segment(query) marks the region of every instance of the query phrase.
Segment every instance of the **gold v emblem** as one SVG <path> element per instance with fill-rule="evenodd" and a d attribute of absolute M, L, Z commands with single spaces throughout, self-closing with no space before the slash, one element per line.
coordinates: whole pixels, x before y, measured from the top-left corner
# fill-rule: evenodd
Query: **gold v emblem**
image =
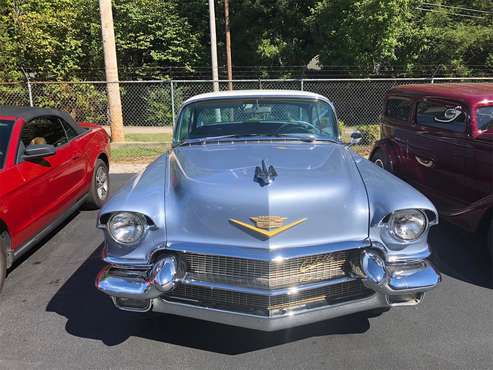
<path fill-rule="evenodd" d="M 275 223 L 272 219 L 268 224 L 265 220 L 265 216 L 259 216 L 257 217 L 253 217 L 251 218 L 257 225 L 262 227 L 257 227 L 247 223 L 234 219 L 230 219 L 229 221 L 234 224 L 238 225 L 246 229 L 254 232 L 264 237 L 269 238 L 273 237 L 289 229 L 302 223 L 308 219 L 304 218 L 293 222 L 289 224 L 275 228 L 272 228 L 272 224 L 278 225 L 282 225 L 282 221 L 286 218 L 275 216 Z"/>

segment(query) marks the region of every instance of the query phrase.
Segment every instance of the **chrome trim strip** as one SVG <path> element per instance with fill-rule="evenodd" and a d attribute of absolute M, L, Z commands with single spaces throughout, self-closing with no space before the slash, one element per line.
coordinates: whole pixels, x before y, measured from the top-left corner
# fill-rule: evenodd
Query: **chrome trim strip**
<path fill-rule="evenodd" d="M 129 259 L 125 258 L 110 256 L 108 253 L 108 249 L 106 244 L 102 251 L 102 258 L 104 262 L 113 266 L 113 267 L 131 270 L 147 270 L 151 269 L 153 265 L 148 263 L 144 260 Z"/>
<path fill-rule="evenodd" d="M 419 253 L 411 254 L 413 255 L 397 254 L 397 253 L 393 251 L 393 254 L 389 254 L 387 255 L 387 259 L 386 261 L 390 263 L 400 263 L 407 264 L 417 262 L 421 262 L 429 257 L 430 257 L 431 253 L 429 249 L 426 249 Z"/>
<path fill-rule="evenodd" d="M 185 253 L 191 253 L 203 255 L 210 255 L 230 257 L 247 259 L 274 262 L 289 259 L 309 256 L 321 254 L 325 254 L 348 250 L 368 248 L 372 244 L 367 239 L 360 241 L 349 241 L 313 246 L 305 246 L 284 248 L 270 249 L 255 248 L 224 245 L 214 245 L 194 243 L 167 242 L 167 247 L 159 250 L 164 250 Z"/>
<path fill-rule="evenodd" d="M 378 308 L 389 307 L 383 295 L 379 294 L 375 294 L 367 298 L 331 305 L 309 309 L 295 310 L 288 311 L 284 314 L 276 316 L 267 317 L 200 306 L 168 301 L 161 299 L 154 299 L 152 311 L 182 316 L 229 325 L 259 330 L 266 331 L 275 331 L 295 327 L 351 314 L 358 312 L 370 310 Z"/>
<path fill-rule="evenodd" d="M 300 292 L 317 288 L 339 284 L 356 280 L 355 278 L 347 277 L 338 278 L 314 283 L 305 284 L 288 288 L 268 289 L 252 288 L 220 283 L 205 281 L 201 281 L 187 278 L 188 273 L 180 283 L 188 285 L 213 289 L 217 289 L 252 294 L 266 296 L 294 295 Z"/>

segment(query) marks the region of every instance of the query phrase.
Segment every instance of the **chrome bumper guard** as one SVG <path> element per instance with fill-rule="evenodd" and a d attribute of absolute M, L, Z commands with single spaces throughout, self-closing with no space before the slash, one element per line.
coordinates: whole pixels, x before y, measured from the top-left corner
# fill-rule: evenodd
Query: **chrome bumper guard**
<path fill-rule="evenodd" d="M 208 284 L 204 282 L 196 282 L 187 280 L 184 266 L 173 256 L 167 256 L 157 261 L 149 272 L 142 275 L 135 274 L 135 270 L 121 270 L 106 266 L 98 275 L 95 286 L 102 292 L 112 297 L 117 307 L 122 309 L 137 310 L 118 303 L 127 300 L 140 300 L 144 302 L 142 311 L 152 310 L 158 312 L 173 314 L 231 325 L 266 331 L 273 331 L 311 323 L 363 311 L 406 304 L 418 304 L 424 293 L 440 283 L 441 277 L 429 261 L 425 260 L 418 263 L 404 264 L 385 264 L 384 260 L 376 253 L 371 251 L 362 251 L 358 266 L 353 266 L 353 278 L 361 279 L 364 285 L 376 293 L 370 297 L 325 306 L 288 311 L 279 315 L 267 317 L 172 301 L 168 301 L 163 298 L 164 294 L 173 290 L 176 283 L 189 284 Z M 271 294 L 277 293 L 266 290 Z M 237 288 L 229 286 L 232 290 Z"/>
<path fill-rule="evenodd" d="M 417 263 L 407 264 L 386 265 L 383 259 L 376 253 L 369 251 L 364 251 L 361 256 L 360 269 L 357 274 L 362 278 L 364 285 L 373 290 L 389 296 L 419 293 L 423 293 L 437 286 L 441 281 L 441 276 L 432 265 L 430 261 L 426 260 Z"/>

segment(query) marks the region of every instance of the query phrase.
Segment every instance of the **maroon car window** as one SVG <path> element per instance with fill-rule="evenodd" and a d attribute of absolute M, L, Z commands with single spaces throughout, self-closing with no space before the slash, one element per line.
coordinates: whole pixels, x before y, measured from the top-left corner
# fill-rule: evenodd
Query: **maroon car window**
<path fill-rule="evenodd" d="M 33 144 L 48 144 L 57 147 L 62 145 L 68 142 L 68 140 L 63 127 L 57 119 L 43 118 L 36 118 L 26 124 L 23 128 L 21 135 L 21 139 L 24 145 L 27 146 Z"/>
<path fill-rule="evenodd" d="M 418 102 L 416 116 L 416 123 L 420 125 L 438 128 L 449 131 L 460 132 L 464 132 L 465 128 L 466 116 L 461 106 L 451 103 L 444 103 L 433 101 Z"/>
<path fill-rule="evenodd" d="M 0 120 L 0 169 L 3 168 L 7 152 L 9 142 L 13 125 L 13 122 L 11 121 Z"/>
<path fill-rule="evenodd" d="M 405 122 L 409 121 L 409 117 L 411 112 L 411 103 L 409 100 L 398 98 L 389 98 L 386 103 L 385 116 L 389 118 L 394 119 Z"/>
<path fill-rule="evenodd" d="M 493 129 L 493 106 L 484 106 L 486 107 L 481 107 L 477 109 L 477 125 L 479 130 L 484 131 Z"/>

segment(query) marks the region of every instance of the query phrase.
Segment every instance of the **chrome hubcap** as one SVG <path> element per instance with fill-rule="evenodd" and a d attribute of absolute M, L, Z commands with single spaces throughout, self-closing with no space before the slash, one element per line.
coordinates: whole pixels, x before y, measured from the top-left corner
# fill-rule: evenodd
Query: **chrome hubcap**
<path fill-rule="evenodd" d="M 97 195 L 100 200 L 104 200 L 107 196 L 108 190 L 108 176 L 106 171 L 103 167 L 99 167 L 96 172 L 96 191 Z"/>
<path fill-rule="evenodd" d="M 383 161 L 380 159 L 376 159 L 374 163 L 378 166 L 382 168 L 385 168 L 384 165 Z"/>

